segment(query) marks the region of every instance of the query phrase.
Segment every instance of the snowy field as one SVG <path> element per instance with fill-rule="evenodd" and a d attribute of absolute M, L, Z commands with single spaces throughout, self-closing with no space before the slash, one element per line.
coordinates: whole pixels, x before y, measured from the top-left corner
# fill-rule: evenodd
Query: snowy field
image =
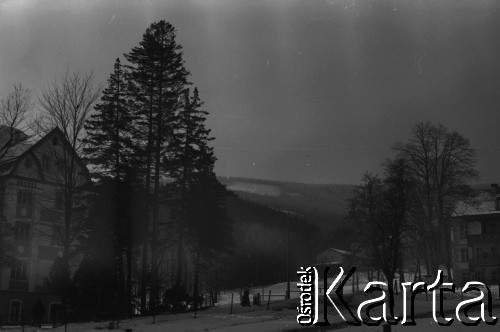
<path fill-rule="evenodd" d="M 291 310 L 285 310 L 281 312 L 252 310 L 242 311 L 241 308 L 237 314 L 230 315 L 220 312 L 216 308 L 200 313 L 195 320 L 191 314 L 160 316 L 156 324 L 152 324 L 151 318 L 143 318 L 120 322 L 119 331 L 130 329 L 134 332 L 146 332 L 181 331 L 191 332 L 198 331 L 256 331 L 260 332 L 283 331 L 320 331 L 314 327 L 302 328 L 295 322 L 295 312 Z M 412 327 L 398 325 L 392 326 L 391 331 L 423 331 L 427 332 L 440 331 L 499 331 L 500 325 L 492 326 L 481 324 L 477 327 L 467 327 L 456 322 L 450 327 L 442 327 L 433 322 L 431 318 L 416 319 L 417 325 Z M 85 323 L 83 324 L 70 324 L 67 328 L 67 332 L 85 332 L 108 331 L 105 323 Z M 368 332 L 383 331 L 383 326 L 376 327 L 364 326 L 357 327 L 337 326 L 330 330 L 353 331 L 364 331 Z M 63 332 L 64 326 L 46 331 Z M 33 328 L 26 328 L 25 332 L 34 332 L 39 330 Z M 19 329 L 11 331 L 22 331 Z"/>
<path fill-rule="evenodd" d="M 154 325 L 152 317 L 143 317 L 119 322 L 118 331 L 125 331 L 130 328 L 132 332 L 189 331 L 256 331 L 260 332 L 275 331 L 320 331 L 313 327 L 304 328 L 296 323 L 296 310 L 298 293 L 295 280 L 291 285 L 291 300 L 285 301 L 286 282 L 264 287 L 251 288 L 252 292 L 265 294 L 265 301 L 260 306 L 242 307 L 240 303 L 240 290 L 235 290 L 221 294 L 221 301 L 214 307 L 198 312 L 195 319 L 193 313 L 171 314 L 158 316 Z M 451 327 L 441 327 L 431 319 L 432 300 L 430 295 L 426 298 L 424 294 L 419 294 L 415 302 L 416 326 L 404 326 L 400 325 L 392 326 L 390 331 L 423 331 L 427 332 L 438 331 L 500 331 L 500 323 L 494 326 L 489 326 L 483 323 L 476 327 L 467 327 L 456 321 Z M 355 327 L 350 327 L 342 323 L 340 318 L 333 308 L 329 308 L 328 319 L 333 326 L 328 330 L 355 331 L 384 331 L 382 326 L 376 327 L 365 326 Z M 89 322 L 77 324 L 68 324 L 66 331 L 71 332 L 84 332 L 107 331 L 109 322 Z M 451 312 L 462 299 L 460 293 L 447 296 L 445 303 L 445 311 Z M 395 296 L 395 314 L 399 316 L 402 312 L 402 294 Z M 494 315 L 500 316 L 500 302 L 498 298 L 496 286 L 494 289 Z M 359 303 L 364 300 L 362 293 L 351 298 L 351 307 L 356 308 Z M 44 329 L 44 331 L 65 332 L 64 326 L 50 329 Z M 25 327 L 24 332 L 34 332 L 43 330 L 31 327 Z M 267 296 L 270 290 L 272 295 L 269 311 L 267 309 Z M 345 288 L 346 297 L 350 296 L 351 286 Z M 232 313 L 230 302 L 232 292 L 234 299 Z M 22 332 L 20 328 L 7 330 L 14 332 Z M 320 305 L 320 318 L 323 314 Z"/>

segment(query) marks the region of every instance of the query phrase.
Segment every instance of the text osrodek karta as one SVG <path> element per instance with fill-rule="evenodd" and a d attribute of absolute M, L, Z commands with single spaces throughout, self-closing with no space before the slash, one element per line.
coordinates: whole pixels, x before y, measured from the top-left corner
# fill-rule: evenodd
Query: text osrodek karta
<path fill-rule="evenodd" d="M 391 325 L 416 325 L 414 318 L 414 304 L 415 296 L 420 293 L 432 293 L 432 317 L 439 325 L 450 326 L 455 320 L 452 314 L 446 316 L 443 309 L 444 293 L 448 292 L 455 293 L 455 284 L 443 281 L 443 273 L 439 270 L 435 281 L 429 285 L 425 282 L 402 282 L 402 300 L 403 314 L 399 317 L 394 315 L 394 300 L 392 288 L 384 282 L 376 281 L 369 282 L 364 289 L 365 293 L 377 292 L 381 295 L 362 302 L 354 311 L 343 298 L 343 288 L 356 269 L 354 266 L 344 277 L 344 271 L 342 267 L 332 283 L 327 283 L 329 267 L 323 268 L 323 290 L 320 295 L 318 271 L 315 267 L 301 267 L 297 274 L 299 278 L 297 286 L 300 291 L 300 302 L 298 308 L 297 322 L 301 325 L 330 326 L 327 316 L 328 312 L 328 302 L 332 304 L 334 308 L 341 318 L 350 325 L 359 326 L 363 324 L 375 326 L 380 325 L 383 321 Z M 469 293 L 473 296 L 459 302 L 455 309 L 454 315 L 458 321 L 467 326 L 474 326 L 482 322 L 489 325 L 495 325 L 498 319 L 492 315 L 492 298 L 490 289 L 483 283 L 475 281 L 471 281 L 466 283 L 462 289 L 463 294 Z M 381 306 L 382 316 L 374 317 L 369 311 Z M 323 297 L 323 317 L 321 321 L 319 314 L 320 296 Z M 481 316 L 469 315 L 473 308 Z"/>

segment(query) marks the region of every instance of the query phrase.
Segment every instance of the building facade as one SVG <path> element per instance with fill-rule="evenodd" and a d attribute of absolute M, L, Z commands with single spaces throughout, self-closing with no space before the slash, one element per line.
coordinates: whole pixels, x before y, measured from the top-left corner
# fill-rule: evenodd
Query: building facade
<path fill-rule="evenodd" d="M 493 184 L 489 190 L 483 190 L 467 202 L 460 202 L 452 219 L 452 240 L 454 281 L 458 285 L 462 285 L 469 281 L 479 281 L 488 284 L 498 284 L 500 276 L 500 193 L 496 184 Z"/>
<path fill-rule="evenodd" d="M 45 283 L 56 257 L 62 255 L 62 250 L 64 203 L 61 157 L 73 153 L 60 130 L 55 129 L 35 143 L 28 144 L 28 137 L 21 132 L 17 132 L 12 146 L 0 162 L 0 213 L 3 233 L 3 241 L 7 243 L 2 254 L 8 258 L 0 267 L 0 317 L 2 324 L 13 324 L 30 322 L 33 308 L 37 302 L 41 301 L 44 307 L 44 321 L 52 321 L 61 319 L 61 302 L 59 296 L 51 293 Z M 79 175 L 78 185 L 84 185 L 89 179 L 87 169 L 77 157 L 76 171 Z"/>

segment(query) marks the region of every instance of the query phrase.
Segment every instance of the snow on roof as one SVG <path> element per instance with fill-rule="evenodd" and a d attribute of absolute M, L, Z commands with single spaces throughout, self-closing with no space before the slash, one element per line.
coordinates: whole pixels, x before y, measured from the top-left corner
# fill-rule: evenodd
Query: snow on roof
<path fill-rule="evenodd" d="M 323 255 L 329 252 L 334 251 L 342 255 L 347 256 L 353 256 L 353 253 L 349 251 L 344 250 L 335 248 L 328 248 L 328 249 L 319 254 L 319 256 Z"/>
<path fill-rule="evenodd" d="M 500 210 L 496 210 L 495 200 L 500 197 L 499 195 L 493 195 L 489 192 L 481 192 L 478 194 L 465 201 L 461 201 L 456 204 L 454 214 L 453 212 L 453 217 L 465 216 L 480 215 L 496 214 L 500 214 Z"/>
<path fill-rule="evenodd" d="M 331 248 L 328 250 L 334 250 L 343 255 L 347 255 L 352 256 L 353 254 L 352 252 L 340 249 L 335 248 Z"/>
<path fill-rule="evenodd" d="M 335 262 L 322 262 L 324 261 L 316 263 L 316 265 L 341 265 L 346 262 L 339 262 L 341 261 Z"/>

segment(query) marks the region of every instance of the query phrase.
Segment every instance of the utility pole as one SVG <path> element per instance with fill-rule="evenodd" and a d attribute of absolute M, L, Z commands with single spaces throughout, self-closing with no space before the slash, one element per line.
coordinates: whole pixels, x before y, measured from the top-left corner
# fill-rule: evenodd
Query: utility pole
<path fill-rule="evenodd" d="M 288 300 L 290 299 L 290 282 L 289 263 L 289 259 L 290 239 L 290 232 L 289 227 L 290 217 L 290 213 L 287 213 L 287 243 L 286 262 L 287 284 L 287 288 L 285 297 L 287 301 Z"/>
<path fill-rule="evenodd" d="M 289 270 L 290 248 L 290 219 L 293 217 L 297 218 L 301 215 L 294 212 L 280 209 L 272 208 L 271 206 L 271 209 L 285 214 L 286 216 L 287 228 L 287 233 L 286 254 L 286 274 L 287 286 L 286 290 L 285 299 L 290 299 L 291 292 L 290 287 L 290 275 Z"/>

